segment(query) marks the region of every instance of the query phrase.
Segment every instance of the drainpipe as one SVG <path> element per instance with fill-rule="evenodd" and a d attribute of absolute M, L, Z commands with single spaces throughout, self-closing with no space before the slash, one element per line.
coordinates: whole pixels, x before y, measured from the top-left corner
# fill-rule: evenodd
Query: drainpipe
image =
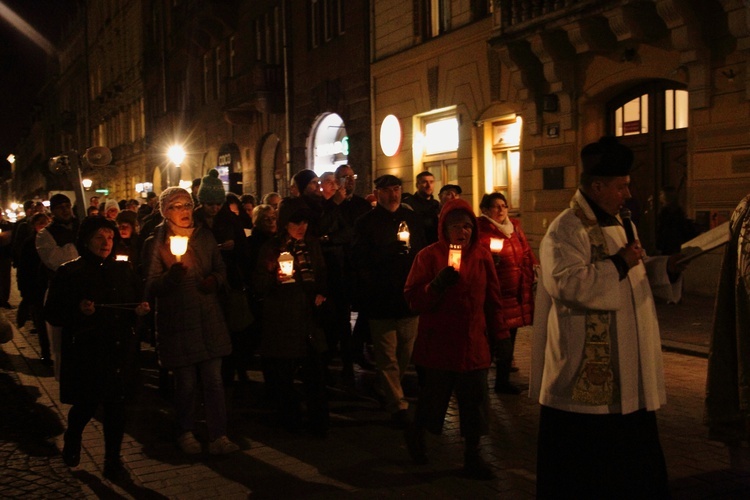
<path fill-rule="evenodd" d="M 284 86 L 285 122 L 285 163 L 286 169 L 284 182 L 284 186 L 278 186 L 279 192 L 283 194 L 288 195 L 289 180 L 291 176 L 290 151 L 290 136 L 291 132 L 290 119 L 290 100 L 289 77 L 289 56 L 287 26 L 287 0 L 281 0 L 282 14 L 282 34 L 283 56 Z"/>

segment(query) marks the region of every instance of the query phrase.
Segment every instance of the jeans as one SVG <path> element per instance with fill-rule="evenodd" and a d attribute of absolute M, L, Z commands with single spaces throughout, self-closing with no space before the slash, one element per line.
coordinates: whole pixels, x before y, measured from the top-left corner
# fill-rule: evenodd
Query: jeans
<path fill-rule="evenodd" d="M 408 317 L 399 319 L 373 319 L 369 320 L 378 374 L 384 393 L 386 408 L 389 412 L 394 413 L 408 408 L 408 403 L 405 398 L 401 384 L 404 374 L 411 360 L 414 343 L 417 335 L 418 317 Z"/>
<path fill-rule="evenodd" d="M 198 375 L 200 375 L 204 398 L 204 404 L 209 437 L 211 441 L 227 434 L 227 419 L 224 390 L 221 374 L 222 358 L 213 358 L 195 364 L 174 369 L 175 387 L 174 399 L 176 408 L 178 422 L 182 432 L 193 431 L 196 410 L 195 409 Z"/>

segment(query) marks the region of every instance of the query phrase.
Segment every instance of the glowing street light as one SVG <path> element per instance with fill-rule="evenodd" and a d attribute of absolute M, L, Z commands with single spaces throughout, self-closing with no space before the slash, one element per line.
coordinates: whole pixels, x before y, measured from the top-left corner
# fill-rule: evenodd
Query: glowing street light
<path fill-rule="evenodd" d="M 184 160 L 186 156 L 184 148 L 180 145 L 173 145 L 168 149 L 167 155 L 170 161 L 174 163 L 178 168 Z"/>
<path fill-rule="evenodd" d="M 87 178 L 83 178 L 81 182 L 83 187 L 87 190 L 91 188 L 93 184 L 93 183 L 92 179 Z"/>

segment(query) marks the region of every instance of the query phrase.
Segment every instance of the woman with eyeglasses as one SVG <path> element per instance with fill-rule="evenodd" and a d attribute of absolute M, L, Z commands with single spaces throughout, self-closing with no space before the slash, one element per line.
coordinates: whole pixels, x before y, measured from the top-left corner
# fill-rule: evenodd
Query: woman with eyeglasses
<path fill-rule="evenodd" d="M 502 292 L 503 314 L 510 330 L 510 342 L 499 342 L 496 346 L 496 379 L 494 389 L 496 393 L 520 395 L 521 389 L 510 383 L 509 376 L 513 368 L 512 363 L 515 340 L 518 328 L 532 324 L 534 309 L 533 285 L 536 280 L 534 269 L 538 262 L 520 225 L 520 221 L 509 217 L 506 197 L 502 193 L 495 192 L 485 195 L 480 203 L 481 215 L 478 219 L 478 228 L 481 242 L 492 252 Z M 491 243 L 493 239 L 497 242 L 493 247 Z"/>
<path fill-rule="evenodd" d="M 183 452 L 190 455 L 202 453 L 202 446 L 193 433 L 195 421 L 195 398 L 199 392 L 197 376 L 201 378 L 208 430 L 208 452 L 214 456 L 236 451 L 240 448 L 227 438 L 227 420 L 224 389 L 221 376 L 222 357 L 231 354 L 231 343 L 224 315 L 219 300 L 218 292 L 226 283 L 226 273 L 219 247 L 211 231 L 193 220 L 193 203 L 190 193 L 179 187 L 169 187 L 161 194 L 159 206 L 164 219 L 144 246 L 144 256 L 150 256 L 146 263 L 146 296 L 156 301 L 157 349 L 161 365 L 174 372 L 175 386 L 174 400 L 180 429 L 178 443 Z M 170 248 L 170 236 L 189 237 L 186 252 L 180 257 L 173 255 Z"/>

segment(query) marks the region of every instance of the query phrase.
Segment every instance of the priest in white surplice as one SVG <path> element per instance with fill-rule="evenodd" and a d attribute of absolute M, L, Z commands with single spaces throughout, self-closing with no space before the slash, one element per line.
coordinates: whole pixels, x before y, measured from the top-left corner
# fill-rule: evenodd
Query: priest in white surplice
<path fill-rule="evenodd" d="M 537 494 L 539 498 L 659 498 L 669 495 L 665 462 L 659 441 L 655 412 L 666 401 L 659 331 L 648 275 L 655 276 L 665 283 L 679 279 L 674 257 L 646 258 L 634 227 L 629 239 L 619 212 L 630 195 L 629 188 L 633 152 L 609 136 L 599 141 L 584 147 L 581 153 L 583 172 L 580 185 L 568 208 L 552 222 L 540 246 L 541 278 L 536 299 L 530 391 L 530 396 L 541 403 L 537 475 Z"/>

